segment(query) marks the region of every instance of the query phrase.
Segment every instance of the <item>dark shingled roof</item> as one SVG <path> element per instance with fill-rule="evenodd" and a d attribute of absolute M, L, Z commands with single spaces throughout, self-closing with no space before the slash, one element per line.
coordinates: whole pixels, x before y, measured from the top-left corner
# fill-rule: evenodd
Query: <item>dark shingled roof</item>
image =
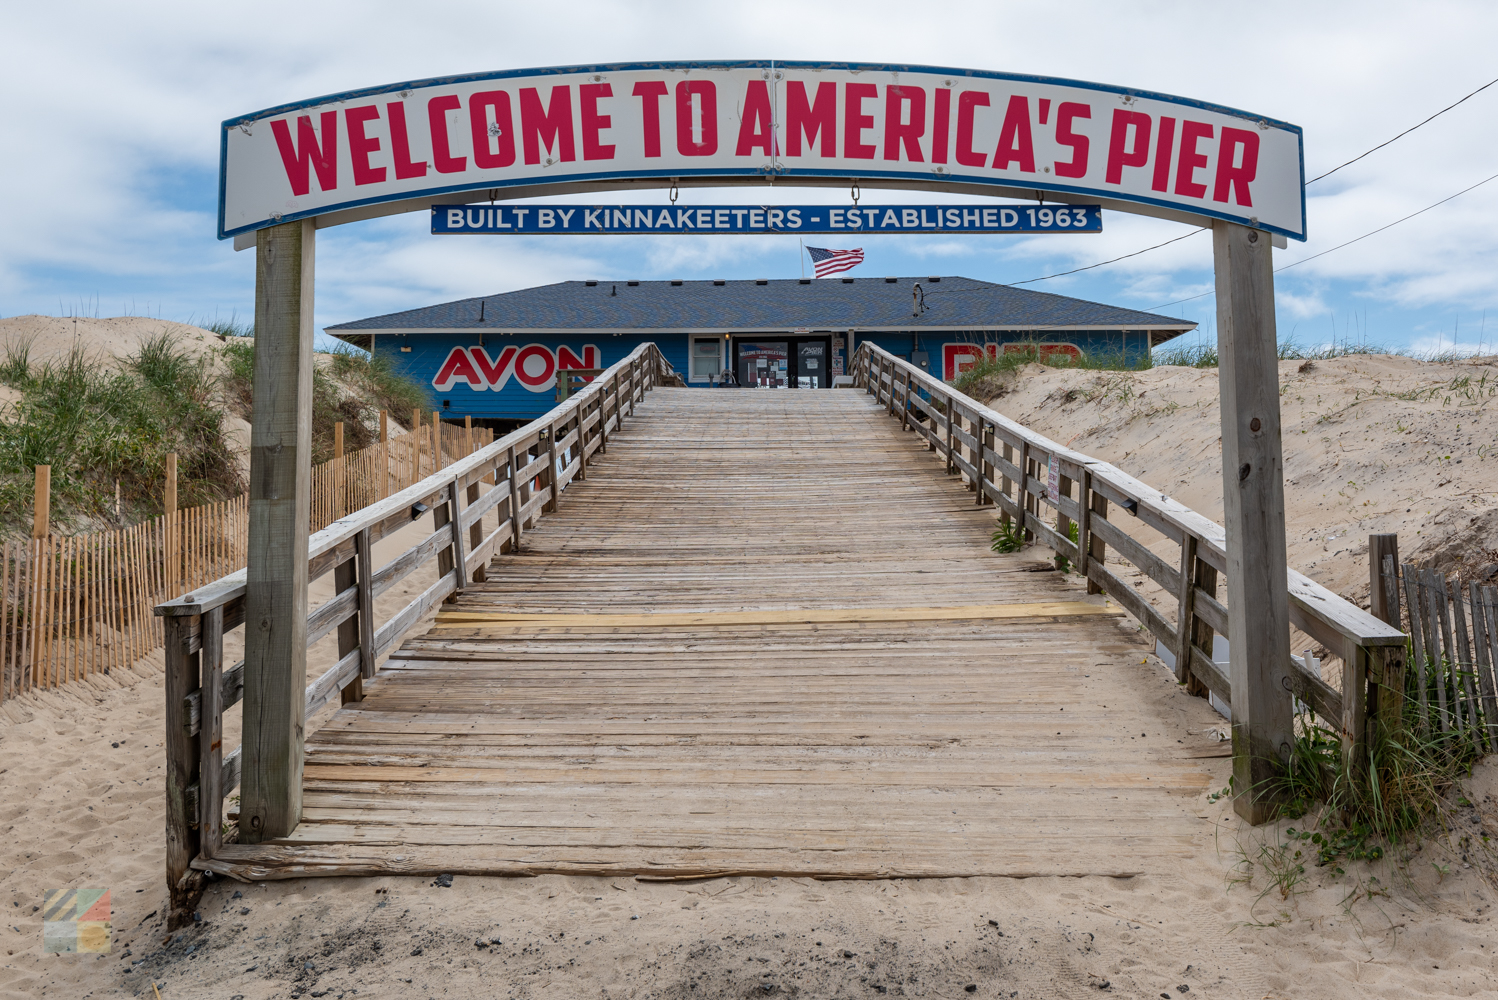
<path fill-rule="evenodd" d="M 370 332 L 444 332 L 452 329 L 543 332 L 619 331 L 642 332 L 723 332 L 784 331 L 799 328 L 909 331 L 918 329 L 1031 330 L 1153 330 L 1175 336 L 1197 326 L 1191 321 L 962 277 L 857 279 L 685 281 L 568 281 L 378 316 L 327 327 L 334 336 Z M 912 291 L 917 282 L 923 287 L 926 311 L 912 316 Z"/>

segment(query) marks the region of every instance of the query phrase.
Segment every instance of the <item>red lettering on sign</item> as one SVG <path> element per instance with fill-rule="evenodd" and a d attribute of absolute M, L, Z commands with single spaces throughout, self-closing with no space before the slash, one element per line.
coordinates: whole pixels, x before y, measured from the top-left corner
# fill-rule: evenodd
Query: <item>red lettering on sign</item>
<path fill-rule="evenodd" d="M 467 157 L 455 157 L 451 156 L 446 111 L 461 109 L 461 99 L 453 94 L 431 99 L 428 103 L 428 113 L 434 162 L 437 170 L 443 173 L 461 172 L 466 170 Z"/>
<path fill-rule="evenodd" d="M 1105 177 L 1105 182 L 1111 184 L 1122 184 L 1122 168 L 1144 166 L 1148 161 L 1152 119 L 1146 113 L 1114 109 Z M 1133 142 L 1130 146 L 1129 139 L 1131 130 Z"/>
<path fill-rule="evenodd" d="M 549 150 L 555 148 L 557 160 L 568 163 L 575 160 L 574 134 L 570 84 L 551 87 L 548 106 L 543 110 L 537 88 L 520 88 L 519 100 L 525 164 L 540 164 L 542 144 Z"/>
<path fill-rule="evenodd" d="M 999 142 L 992 163 L 993 169 L 1008 169 L 1009 163 L 1017 161 L 1022 172 L 1035 173 L 1035 166 L 1028 97 L 1012 95 L 1009 100 Z"/>
<path fill-rule="evenodd" d="M 809 105 L 804 82 L 788 81 L 786 92 L 787 156 L 801 156 L 803 134 L 808 147 L 812 147 L 820 136 L 820 156 L 830 158 L 836 156 L 836 85 L 831 82 L 822 82 L 817 85 L 815 98 Z"/>
<path fill-rule="evenodd" d="M 516 157 L 510 96 L 504 91 L 474 93 L 469 100 L 469 109 L 474 165 L 482 169 L 504 168 L 513 165 Z M 494 114 L 494 121 L 491 128 L 488 112 L 492 107 Z"/>
<path fill-rule="evenodd" d="M 771 104 L 767 83 L 762 80 L 750 80 L 748 84 L 743 109 L 735 156 L 750 156 L 754 148 L 761 148 L 765 157 L 772 157 L 773 132 Z"/>
<path fill-rule="evenodd" d="M 1214 185 L 1213 201 L 1226 202 L 1230 185 L 1238 205 L 1252 208 L 1249 184 L 1255 179 L 1260 138 L 1256 131 L 1242 130 L 1223 127 Z M 1240 145 L 1243 151 L 1242 162 L 1234 166 L 1236 150 Z"/>
<path fill-rule="evenodd" d="M 1208 159 L 1206 155 L 1198 152 L 1199 139 L 1210 138 L 1214 135 L 1214 127 L 1209 124 L 1187 120 L 1182 123 L 1181 143 L 1176 170 L 1175 194 L 1198 198 L 1202 198 L 1206 192 L 1206 186 L 1195 182 L 1194 174 L 1196 170 L 1207 165 Z"/>
<path fill-rule="evenodd" d="M 1168 187 L 1171 157 L 1173 147 L 1176 119 L 1168 116 L 1161 116 L 1155 154 L 1155 161 L 1152 182 L 1152 191 L 1165 192 Z"/>
<path fill-rule="evenodd" d="M 580 359 L 570 348 L 563 346 L 557 347 L 557 360 L 556 365 L 559 370 L 576 370 L 602 367 L 599 361 L 599 351 L 596 346 L 589 345 L 582 347 L 583 355 Z"/>
<path fill-rule="evenodd" d="M 943 379 L 949 381 L 971 369 L 983 359 L 986 354 L 990 359 L 997 356 L 997 344 L 982 345 L 970 343 L 947 343 L 942 346 L 942 363 Z"/>
<path fill-rule="evenodd" d="M 541 345 L 531 344 L 520 349 L 514 360 L 513 371 L 518 380 L 528 388 L 535 390 L 551 385 L 556 371 L 556 362 L 550 350 Z M 538 362 L 532 365 L 531 361 Z"/>
<path fill-rule="evenodd" d="M 946 88 L 938 88 L 934 95 L 934 118 L 932 134 L 932 153 L 931 162 L 941 164 L 948 162 L 948 147 L 949 139 L 951 90 Z"/>
<path fill-rule="evenodd" d="M 1052 101 L 1048 98 L 1038 98 L 1039 116 L 1039 124 L 1043 126 L 1048 123 L 1050 105 Z"/>
<path fill-rule="evenodd" d="M 517 350 L 514 346 L 507 346 L 500 353 L 497 360 L 492 363 L 483 347 L 472 347 L 470 351 L 472 359 L 482 374 L 486 385 L 495 391 L 501 390 L 508 381 Z"/>
<path fill-rule="evenodd" d="M 641 98 L 644 152 L 645 157 L 661 157 L 661 138 L 659 98 L 667 95 L 668 87 L 664 82 L 656 81 L 636 82 L 631 95 Z"/>
<path fill-rule="evenodd" d="M 710 80 L 681 81 L 676 88 L 676 126 L 678 151 L 681 155 L 694 156 L 707 156 L 716 153 L 718 146 L 718 127 L 715 84 Z M 695 94 L 700 110 L 700 142 L 693 142 L 693 98 Z"/>
<path fill-rule="evenodd" d="M 959 95 L 955 156 L 958 163 L 965 166 L 982 168 L 987 163 L 987 154 L 974 152 L 972 147 L 975 107 L 989 107 L 990 99 L 986 92 L 975 92 L 967 91 Z"/>
<path fill-rule="evenodd" d="M 877 84 L 850 83 L 845 85 L 845 94 L 844 155 L 849 158 L 874 159 L 876 147 L 862 143 L 862 131 L 873 126 L 873 116 L 863 114 L 862 102 L 866 99 L 877 97 Z"/>
<path fill-rule="evenodd" d="M 1073 120 L 1077 118 L 1091 119 L 1090 105 L 1073 102 L 1064 102 L 1057 108 L 1057 128 L 1056 135 L 1058 143 L 1072 147 L 1073 154 L 1069 162 L 1055 161 L 1054 166 L 1055 174 L 1060 177 L 1077 178 L 1086 176 L 1089 151 L 1089 140 L 1086 136 L 1074 134 L 1071 127 Z"/>
<path fill-rule="evenodd" d="M 365 135 L 364 128 L 366 122 L 379 119 L 378 107 L 373 106 L 346 109 L 345 116 L 353 177 L 356 185 L 384 182 L 387 170 L 383 167 L 370 167 L 368 155 L 381 149 L 379 139 Z"/>
<path fill-rule="evenodd" d="M 470 388 L 481 391 L 487 386 L 474 367 L 467 351 L 461 347 L 455 347 L 449 354 L 438 374 L 433 380 L 434 387 L 444 391 L 451 387 L 456 380 L 466 381 Z"/>
<path fill-rule="evenodd" d="M 596 107 L 598 98 L 612 97 L 611 84 L 584 84 L 579 86 L 579 98 L 584 160 L 614 159 L 616 147 L 612 144 L 600 144 L 599 131 L 611 128 L 611 116 L 601 115 Z"/>
<path fill-rule="evenodd" d="M 337 188 L 337 111 L 331 111 L 320 114 L 321 145 L 308 115 L 297 118 L 298 137 L 296 143 L 292 142 L 288 125 L 284 120 L 272 121 L 271 127 L 293 194 L 297 196 L 307 195 L 310 190 L 310 167 L 314 169 L 322 192 Z"/>
<path fill-rule="evenodd" d="M 926 94 L 923 88 L 909 86 L 891 85 L 886 88 L 885 137 L 884 159 L 898 161 L 900 157 L 900 147 L 903 142 L 906 159 L 911 162 L 924 162 L 919 141 L 925 131 Z M 910 110 L 909 121 L 904 123 L 902 105 L 908 105 Z"/>
<path fill-rule="evenodd" d="M 410 148 L 404 102 L 396 101 L 387 104 L 387 113 L 390 124 L 393 163 L 396 179 L 407 179 L 425 176 L 429 167 L 426 161 L 415 162 L 411 161 Z"/>

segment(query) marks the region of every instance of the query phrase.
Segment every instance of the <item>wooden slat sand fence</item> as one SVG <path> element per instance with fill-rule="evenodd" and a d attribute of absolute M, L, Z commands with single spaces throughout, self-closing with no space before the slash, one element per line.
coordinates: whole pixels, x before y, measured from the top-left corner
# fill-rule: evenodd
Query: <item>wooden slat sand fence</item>
<path fill-rule="evenodd" d="M 1419 702 L 1418 721 L 1423 736 L 1438 733 L 1455 743 L 1471 743 L 1478 753 L 1498 752 L 1498 621 L 1498 587 L 1470 582 L 1464 593 L 1460 581 L 1431 569 L 1410 565 L 1396 566 L 1393 556 L 1383 556 L 1382 576 L 1387 604 L 1393 618 L 1406 622 L 1412 646 L 1409 685 Z"/>
<path fill-rule="evenodd" d="M 0 622 L 0 701 L 129 666 L 160 647 L 162 631 L 150 609 L 167 594 L 214 579 L 243 564 L 247 506 L 244 496 L 157 517 L 125 528 L 83 534 L 6 542 L 0 550 L 0 591 L 4 596 L 3 618 Z"/>
<path fill-rule="evenodd" d="M 4 596 L 0 621 L 0 701 L 132 665 L 162 646 L 162 626 L 150 609 L 171 597 L 233 573 L 245 565 L 248 499 L 242 496 L 157 517 L 125 528 L 67 536 L 55 535 L 0 544 L 0 593 Z M 492 429 L 428 423 L 405 435 L 314 466 L 312 523 L 314 531 L 403 489 L 493 442 Z"/>

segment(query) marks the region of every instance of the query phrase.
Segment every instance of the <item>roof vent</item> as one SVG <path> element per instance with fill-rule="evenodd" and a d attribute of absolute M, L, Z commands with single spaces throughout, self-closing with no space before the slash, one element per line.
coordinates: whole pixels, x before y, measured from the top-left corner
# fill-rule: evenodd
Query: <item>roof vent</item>
<path fill-rule="evenodd" d="M 639 285 L 639 280 L 629 280 L 625 283 L 630 287 L 634 287 Z"/>
<path fill-rule="evenodd" d="M 895 277 L 890 276 L 886 276 L 884 279 L 885 283 L 896 283 L 898 279 Z"/>
<path fill-rule="evenodd" d="M 756 279 L 756 285 L 768 285 L 768 279 Z"/>
<path fill-rule="evenodd" d="M 595 280 L 587 280 L 583 283 L 588 287 L 594 287 L 599 283 Z"/>
<path fill-rule="evenodd" d="M 849 284 L 854 283 L 855 278 L 846 277 L 841 279 L 842 283 Z"/>
<path fill-rule="evenodd" d="M 670 284 L 673 286 L 680 286 L 683 284 L 682 280 L 671 280 Z"/>
<path fill-rule="evenodd" d="M 810 284 L 812 279 L 800 278 L 798 283 L 804 285 Z"/>
<path fill-rule="evenodd" d="M 938 283 L 942 280 L 940 276 L 928 276 L 928 283 Z"/>
<path fill-rule="evenodd" d="M 724 286 L 726 283 L 724 279 L 715 279 L 712 283 L 716 286 Z"/>

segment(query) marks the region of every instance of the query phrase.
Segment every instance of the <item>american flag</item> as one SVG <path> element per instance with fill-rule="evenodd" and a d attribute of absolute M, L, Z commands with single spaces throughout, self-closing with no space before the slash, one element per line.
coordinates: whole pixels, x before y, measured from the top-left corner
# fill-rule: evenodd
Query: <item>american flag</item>
<path fill-rule="evenodd" d="M 807 246 L 806 250 L 814 263 L 816 277 L 820 278 L 851 269 L 864 261 L 863 249 L 842 250 L 818 248 Z"/>

